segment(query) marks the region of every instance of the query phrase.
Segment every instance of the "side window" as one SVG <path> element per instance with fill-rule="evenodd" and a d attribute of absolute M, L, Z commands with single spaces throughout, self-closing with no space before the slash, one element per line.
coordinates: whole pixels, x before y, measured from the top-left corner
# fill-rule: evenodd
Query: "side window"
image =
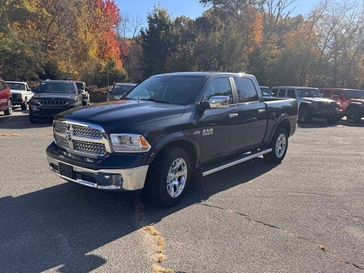
<path fill-rule="evenodd" d="M 236 85 L 239 98 L 239 102 L 256 101 L 258 100 L 258 95 L 255 87 L 253 83 L 250 79 L 242 77 L 238 77 L 234 78 Z"/>
<path fill-rule="evenodd" d="M 279 97 L 285 97 L 286 95 L 286 89 L 279 89 L 278 96 Z"/>
<path fill-rule="evenodd" d="M 289 89 L 287 95 L 288 98 L 296 98 L 296 93 L 295 89 Z"/>
<path fill-rule="evenodd" d="M 274 88 L 273 90 L 272 88 L 272 93 L 274 97 L 277 97 L 278 95 L 278 91 L 279 89 Z"/>
<path fill-rule="evenodd" d="M 204 96 L 204 100 L 207 101 L 212 97 L 217 96 L 229 96 L 232 102 L 233 95 L 232 97 L 232 89 L 228 78 L 216 78 L 211 81 L 208 85 L 205 92 Z"/>

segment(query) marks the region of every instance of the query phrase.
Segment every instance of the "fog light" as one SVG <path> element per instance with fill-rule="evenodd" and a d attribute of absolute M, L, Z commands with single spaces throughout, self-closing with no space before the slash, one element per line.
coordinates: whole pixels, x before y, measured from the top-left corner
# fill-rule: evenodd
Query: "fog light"
<path fill-rule="evenodd" d="M 111 176 L 112 184 L 117 187 L 121 187 L 123 183 L 123 179 L 122 179 L 121 175 L 113 175 Z"/>

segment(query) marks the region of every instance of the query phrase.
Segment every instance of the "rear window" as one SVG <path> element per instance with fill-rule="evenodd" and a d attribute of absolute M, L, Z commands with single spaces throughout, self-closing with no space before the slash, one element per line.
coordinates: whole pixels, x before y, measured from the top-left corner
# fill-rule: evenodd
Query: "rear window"
<path fill-rule="evenodd" d="M 39 93 L 64 93 L 73 94 L 77 93 L 76 90 L 76 86 L 74 83 L 68 82 L 43 82 L 40 87 L 39 89 Z"/>
<path fill-rule="evenodd" d="M 238 93 L 239 98 L 239 102 L 243 102 L 252 101 L 258 100 L 258 96 L 257 92 L 253 83 L 250 79 L 242 77 L 243 78 L 234 77 Z"/>
<path fill-rule="evenodd" d="M 129 91 L 135 86 L 132 85 L 117 85 L 112 88 L 112 94 L 115 95 L 123 95 L 127 93 Z"/>

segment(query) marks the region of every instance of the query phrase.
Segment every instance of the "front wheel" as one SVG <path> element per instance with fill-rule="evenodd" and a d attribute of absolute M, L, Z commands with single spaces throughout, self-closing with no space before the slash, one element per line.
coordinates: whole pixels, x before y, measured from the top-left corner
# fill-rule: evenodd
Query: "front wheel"
<path fill-rule="evenodd" d="M 302 110 L 299 115 L 299 120 L 302 124 L 306 124 L 311 122 L 312 121 L 312 117 L 310 113 L 306 110 Z"/>
<path fill-rule="evenodd" d="M 13 111 L 12 101 L 10 100 L 8 101 L 8 105 L 6 109 L 5 111 L 4 109 L 4 114 L 7 115 L 11 115 Z"/>
<path fill-rule="evenodd" d="M 21 105 L 21 109 L 22 111 L 26 111 L 28 107 L 28 103 L 26 99 L 25 99 L 23 103 Z"/>
<path fill-rule="evenodd" d="M 175 148 L 171 149 L 168 149 L 162 152 L 151 166 L 148 176 L 146 186 L 143 191 L 143 195 L 147 197 L 149 201 L 163 207 L 172 207 L 181 201 L 188 187 L 191 176 L 192 169 L 191 168 L 191 161 L 187 152 L 180 148 Z"/>
<path fill-rule="evenodd" d="M 282 162 L 286 155 L 288 147 L 288 134 L 287 130 L 281 127 L 279 128 L 278 128 L 270 144 L 270 148 L 272 149 L 272 152 L 268 153 L 269 154 L 264 155 L 264 160 L 269 163 L 273 163 L 278 164 Z"/>
<path fill-rule="evenodd" d="M 354 123 L 359 123 L 361 120 L 361 116 L 359 112 L 355 109 L 352 109 L 348 111 L 347 116 L 349 122 Z"/>

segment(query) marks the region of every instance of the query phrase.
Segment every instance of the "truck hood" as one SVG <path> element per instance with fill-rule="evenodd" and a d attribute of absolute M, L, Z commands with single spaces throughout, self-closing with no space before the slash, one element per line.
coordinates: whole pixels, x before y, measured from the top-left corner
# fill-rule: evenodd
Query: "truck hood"
<path fill-rule="evenodd" d="M 315 102 L 326 103 L 331 103 L 336 101 L 330 99 L 317 97 L 304 97 L 299 100 L 301 102 L 306 102 L 311 103 Z"/>
<path fill-rule="evenodd" d="M 64 99 L 68 99 L 72 100 L 76 98 L 77 96 L 77 94 L 58 93 L 37 93 L 32 97 L 35 99 L 47 98 L 51 98 L 60 99 L 58 98 Z"/>
<path fill-rule="evenodd" d="M 62 115 L 58 115 L 57 118 L 63 118 L 69 120 L 96 124 L 104 128 L 109 133 L 119 133 L 126 132 L 125 130 L 135 125 L 146 122 L 150 122 L 163 119 L 175 118 L 182 115 L 185 112 L 186 106 L 157 103 L 145 101 L 125 100 L 121 100 L 119 101 L 114 101 L 81 108 L 72 109 L 62 113 Z"/>
<path fill-rule="evenodd" d="M 26 92 L 25 90 L 17 90 L 11 89 L 11 92 L 15 94 L 22 94 Z"/>
<path fill-rule="evenodd" d="M 350 99 L 349 101 L 352 103 L 363 104 L 364 104 L 364 99 Z"/>

